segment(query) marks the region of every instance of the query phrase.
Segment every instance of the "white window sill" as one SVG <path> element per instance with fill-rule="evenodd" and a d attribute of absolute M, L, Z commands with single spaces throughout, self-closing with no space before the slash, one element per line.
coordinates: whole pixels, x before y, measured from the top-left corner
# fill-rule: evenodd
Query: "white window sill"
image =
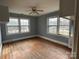
<path fill-rule="evenodd" d="M 69 38 L 69 37 L 61 34 L 57 34 L 51 33 L 46 33 L 49 35 L 61 36 L 62 37 Z"/>
<path fill-rule="evenodd" d="M 29 32 L 20 32 L 20 33 L 9 34 L 5 34 L 8 36 L 13 35 L 25 34 L 31 33 Z"/>

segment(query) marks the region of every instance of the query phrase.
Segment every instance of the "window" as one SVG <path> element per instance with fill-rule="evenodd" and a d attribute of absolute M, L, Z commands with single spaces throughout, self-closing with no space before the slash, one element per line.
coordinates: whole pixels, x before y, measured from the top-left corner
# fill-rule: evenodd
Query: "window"
<path fill-rule="evenodd" d="M 11 34 L 22 33 L 26 33 L 30 31 L 29 28 L 30 23 L 29 25 L 29 19 L 23 19 L 13 18 L 9 18 L 9 21 L 6 26 L 7 28 L 6 27 L 7 31 L 7 34 Z"/>
<path fill-rule="evenodd" d="M 56 17 L 54 18 L 49 18 L 48 21 L 47 25 L 48 23 L 47 27 L 48 25 L 47 29 L 49 34 L 54 34 L 63 35 L 67 37 L 71 36 L 71 31 L 70 24 L 70 20 L 69 20 L 65 18 L 59 17 L 61 18 Z"/>
<path fill-rule="evenodd" d="M 7 34 L 10 34 L 19 33 L 19 27 L 18 18 L 10 18 L 9 21 L 9 23 L 7 23 Z"/>
<path fill-rule="evenodd" d="M 21 28 L 21 32 L 29 32 L 29 20 L 27 19 L 20 19 Z"/>
<path fill-rule="evenodd" d="M 48 21 L 48 33 L 52 34 L 56 34 L 57 32 L 57 18 L 49 18 Z"/>
<path fill-rule="evenodd" d="M 66 35 L 64 36 L 69 36 L 69 32 L 70 20 L 64 18 L 60 18 L 60 23 L 59 30 L 59 34 Z"/>

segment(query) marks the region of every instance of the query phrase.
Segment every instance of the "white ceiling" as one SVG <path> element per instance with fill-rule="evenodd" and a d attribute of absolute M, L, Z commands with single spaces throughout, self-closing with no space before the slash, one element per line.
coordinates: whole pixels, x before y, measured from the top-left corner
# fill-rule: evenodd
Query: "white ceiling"
<path fill-rule="evenodd" d="M 40 12 L 40 15 L 46 14 L 52 12 L 59 10 L 59 0 L 0 0 L 0 4 L 6 6 L 10 7 L 9 8 L 9 12 L 23 14 L 28 15 L 29 13 L 29 12 L 25 10 L 31 9 L 28 7 L 35 6 L 37 7 L 37 9 L 44 10 L 44 12 Z"/>

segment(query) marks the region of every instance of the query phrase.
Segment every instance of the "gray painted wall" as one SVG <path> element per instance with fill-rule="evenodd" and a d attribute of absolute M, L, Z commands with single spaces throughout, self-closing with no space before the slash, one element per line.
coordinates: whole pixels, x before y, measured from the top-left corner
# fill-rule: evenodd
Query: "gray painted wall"
<path fill-rule="evenodd" d="M 55 13 L 51 13 L 37 17 L 29 16 L 22 15 L 14 14 L 10 13 L 10 16 L 13 17 L 25 18 L 29 18 L 30 19 L 31 31 L 30 33 L 25 33 L 13 35 L 8 35 L 4 34 L 6 33 L 6 28 L 5 24 L 2 24 L 1 27 L 2 37 L 3 41 L 9 40 L 16 39 L 24 37 L 26 37 L 34 35 L 39 35 L 47 37 L 52 39 L 66 43 L 68 43 L 68 38 L 65 37 L 52 34 L 53 35 L 47 34 L 47 29 L 46 31 L 47 27 L 47 18 L 50 17 L 58 16 L 58 12 L 53 12 Z"/>
<path fill-rule="evenodd" d="M 7 40 L 6 35 L 6 29 L 5 24 L 1 24 L 1 28 L 2 38 L 2 42 L 6 40 Z"/>
<path fill-rule="evenodd" d="M 47 14 L 39 17 L 38 20 L 38 33 L 39 35 L 47 37 L 55 40 L 60 41 L 64 43 L 68 43 L 68 38 L 61 36 L 52 34 L 48 34 L 47 31 L 47 19 L 50 17 L 58 16 L 58 13 L 56 11 L 55 13 Z"/>

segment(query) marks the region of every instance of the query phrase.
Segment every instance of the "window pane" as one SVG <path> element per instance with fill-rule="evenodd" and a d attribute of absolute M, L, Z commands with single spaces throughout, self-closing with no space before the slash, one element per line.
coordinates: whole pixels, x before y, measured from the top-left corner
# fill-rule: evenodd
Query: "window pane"
<path fill-rule="evenodd" d="M 19 28 L 16 26 L 8 26 L 8 34 L 20 33 L 19 32 Z"/>
<path fill-rule="evenodd" d="M 12 26 L 15 25 L 19 25 L 18 20 L 18 18 L 11 18 L 10 17 L 9 22 L 10 23 L 6 24 L 11 26 L 12 24 Z"/>
<path fill-rule="evenodd" d="M 57 18 L 50 18 L 48 21 L 48 32 L 52 34 L 56 34 L 57 32 Z"/>
<path fill-rule="evenodd" d="M 29 25 L 29 20 L 27 19 L 21 19 L 20 22 L 21 20 L 21 25 Z"/>
<path fill-rule="evenodd" d="M 64 18 L 60 18 L 60 23 L 59 34 L 61 34 L 65 36 L 69 36 L 69 28 L 70 20 Z"/>
<path fill-rule="evenodd" d="M 9 18 L 9 22 L 7 24 L 7 34 L 12 34 L 19 33 L 19 27 L 18 18 Z"/>
<path fill-rule="evenodd" d="M 51 33 L 52 35 L 52 33 L 56 34 L 57 33 L 57 29 L 56 26 L 49 26 L 49 33 Z"/>
<path fill-rule="evenodd" d="M 20 19 L 21 27 L 21 32 L 29 32 L 29 19 Z"/>
<path fill-rule="evenodd" d="M 69 20 L 64 18 L 60 18 L 60 25 L 68 25 L 69 27 L 70 21 Z"/>
<path fill-rule="evenodd" d="M 22 26 L 21 28 L 21 32 L 29 32 L 29 27 L 27 26 Z"/>
<path fill-rule="evenodd" d="M 49 21 L 49 25 L 57 25 L 57 18 L 50 18 Z"/>
<path fill-rule="evenodd" d="M 64 35 L 69 36 L 69 26 L 60 26 L 59 33 L 60 34 Z"/>

